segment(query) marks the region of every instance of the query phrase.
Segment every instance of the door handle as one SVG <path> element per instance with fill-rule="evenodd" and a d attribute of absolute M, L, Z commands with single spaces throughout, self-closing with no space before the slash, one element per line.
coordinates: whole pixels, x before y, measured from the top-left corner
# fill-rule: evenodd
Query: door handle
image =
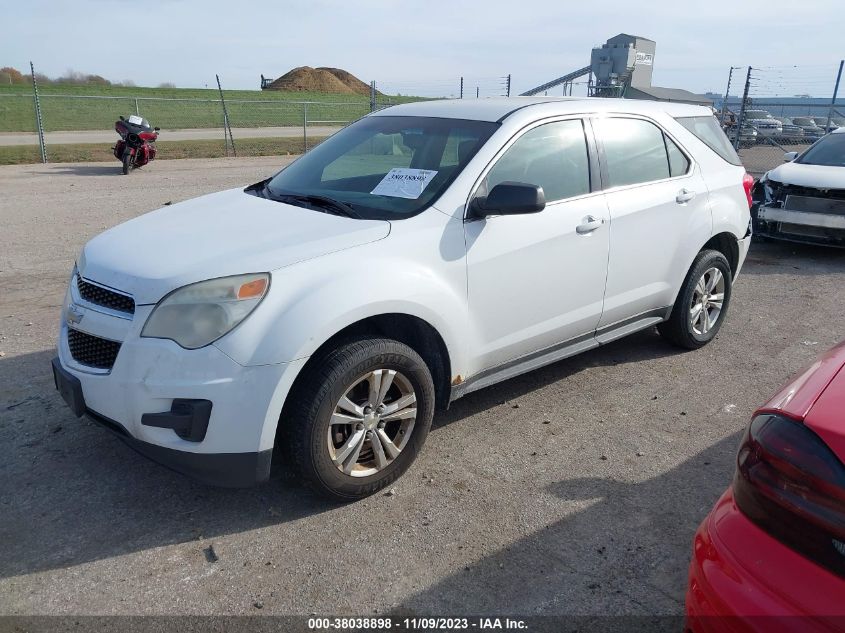
<path fill-rule="evenodd" d="M 689 190 L 683 187 L 678 193 L 676 197 L 676 202 L 679 204 L 683 204 L 690 201 L 695 197 L 696 193 L 695 191 Z"/>
<path fill-rule="evenodd" d="M 593 216 L 589 215 L 582 219 L 582 223 L 576 226 L 576 232 L 581 235 L 588 234 L 601 227 L 605 221 L 603 218 L 596 218 Z"/>

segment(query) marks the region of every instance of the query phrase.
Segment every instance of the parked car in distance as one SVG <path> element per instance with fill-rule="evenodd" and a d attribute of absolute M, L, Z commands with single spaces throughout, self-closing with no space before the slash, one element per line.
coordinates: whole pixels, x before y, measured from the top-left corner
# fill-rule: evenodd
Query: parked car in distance
<path fill-rule="evenodd" d="M 826 135 L 801 153 L 791 152 L 785 154 L 786 163 L 764 174 L 754 188 L 752 212 L 755 234 L 770 238 L 816 244 L 845 247 L 845 128 L 841 128 Z"/>
<path fill-rule="evenodd" d="M 804 131 L 804 135 L 807 140 L 813 142 L 824 136 L 825 133 L 822 127 L 817 124 L 813 118 L 807 117 L 795 117 L 791 119 L 793 123 L 798 126 Z"/>
<path fill-rule="evenodd" d="M 740 134 L 738 147 L 743 148 L 751 147 L 757 143 L 758 135 L 758 131 L 750 125 L 743 124 Z M 728 124 L 725 128 L 725 133 L 732 145 L 735 144 L 737 132 L 736 123 L 732 125 Z"/>
<path fill-rule="evenodd" d="M 686 596 L 686 630 L 692 633 L 827 631 L 841 631 L 845 615 L 845 411 L 845 341 L 825 354 L 785 385 L 753 415 L 738 451 L 736 473 L 731 487 L 720 498 L 695 535 Z"/>
<path fill-rule="evenodd" d="M 812 117 L 813 121 L 825 132 L 829 132 L 837 129 L 840 127 L 835 120 L 831 119 L 828 123 L 828 119 L 825 115 L 825 117 Z"/>
<path fill-rule="evenodd" d="M 90 240 L 78 257 L 62 309 L 57 358 L 53 362 L 56 385 L 76 416 L 88 414 L 142 453 L 201 480 L 222 485 L 247 485 L 268 478 L 273 448 L 281 447 L 307 482 L 332 499 L 363 498 L 390 484 L 410 466 L 426 439 L 435 410 L 471 392 L 654 325 L 673 344 L 692 350 L 710 342 L 722 326 L 750 241 L 750 178 L 708 108 L 672 102 L 538 98 L 433 101 L 400 105 L 375 112 L 341 130 L 272 177 L 247 186 L 171 205 L 117 226 Z"/>
<path fill-rule="evenodd" d="M 753 128 L 757 133 L 757 138 L 758 142 L 767 138 L 780 137 L 783 133 L 782 123 L 768 112 L 764 110 L 749 109 L 744 112 L 743 123 Z"/>
<path fill-rule="evenodd" d="M 776 119 L 782 123 L 782 135 L 776 140 L 788 143 L 801 143 L 804 139 L 804 130 L 799 126 L 793 123 L 791 119 L 784 117 L 779 117 Z"/>

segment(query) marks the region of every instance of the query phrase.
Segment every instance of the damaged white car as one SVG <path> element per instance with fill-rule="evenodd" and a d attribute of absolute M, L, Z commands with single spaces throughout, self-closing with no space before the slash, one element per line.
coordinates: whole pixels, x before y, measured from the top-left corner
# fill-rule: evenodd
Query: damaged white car
<path fill-rule="evenodd" d="M 755 202 L 752 212 L 755 222 L 755 234 L 765 237 L 798 242 L 845 247 L 845 128 L 841 128 L 826 135 L 802 153 L 792 152 L 785 154 L 786 163 L 766 173 L 756 185 L 754 194 Z"/>

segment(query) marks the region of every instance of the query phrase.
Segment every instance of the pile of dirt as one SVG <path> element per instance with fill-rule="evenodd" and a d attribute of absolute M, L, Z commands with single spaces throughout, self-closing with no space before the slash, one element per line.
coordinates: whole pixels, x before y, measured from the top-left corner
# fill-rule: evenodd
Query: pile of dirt
<path fill-rule="evenodd" d="M 283 91 L 365 95 L 369 95 L 371 87 L 347 71 L 341 69 L 322 67 L 314 68 L 307 66 L 295 68 L 272 82 L 267 89 Z"/>

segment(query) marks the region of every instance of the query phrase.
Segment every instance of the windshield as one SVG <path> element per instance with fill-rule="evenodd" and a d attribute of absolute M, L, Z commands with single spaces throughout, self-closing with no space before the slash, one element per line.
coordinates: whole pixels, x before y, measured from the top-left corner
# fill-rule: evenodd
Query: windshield
<path fill-rule="evenodd" d="M 140 116 L 136 115 L 128 115 L 123 119 L 127 122 L 133 125 L 140 126 L 149 129 L 150 125 L 146 119 Z"/>
<path fill-rule="evenodd" d="M 343 203 L 355 213 L 355 217 L 392 220 L 405 218 L 420 212 L 435 202 L 497 128 L 498 123 L 442 118 L 385 116 L 368 116 L 332 136 L 265 183 L 267 196 L 291 202 L 290 196 L 302 197 L 317 196 Z"/>
<path fill-rule="evenodd" d="M 810 126 L 815 126 L 815 122 L 812 119 L 800 117 L 801 118 L 794 118 L 792 122 L 799 125 Z"/>
<path fill-rule="evenodd" d="M 795 162 L 803 164 L 840 167 L 845 167 L 845 134 L 839 133 L 832 133 L 823 137 L 802 154 Z"/>

